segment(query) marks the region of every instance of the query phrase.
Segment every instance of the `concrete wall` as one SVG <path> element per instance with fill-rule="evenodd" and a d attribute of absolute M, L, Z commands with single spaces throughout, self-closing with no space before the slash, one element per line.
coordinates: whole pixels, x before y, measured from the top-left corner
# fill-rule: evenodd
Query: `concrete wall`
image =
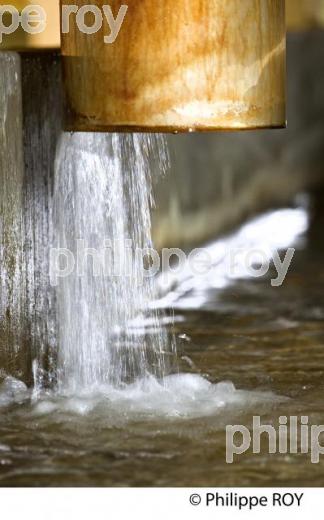
<path fill-rule="evenodd" d="M 53 377 L 47 370 L 56 354 L 55 290 L 49 285 L 50 261 L 49 249 L 53 241 L 52 204 L 56 148 L 62 129 L 62 95 L 60 61 L 55 53 L 45 53 L 41 54 L 23 54 L 21 60 L 22 90 L 23 141 L 24 175 L 23 195 L 24 199 L 24 259 L 26 266 L 28 330 L 29 344 L 32 360 L 38 360 L 38 365 L 45 368 L 37 372 L 42 384 L 52 383 L 47 379 Z"/>
<path fill-rule="evenodd" d="M 24 232 L 23 223 L 23 188 L 24 178 L 23 155 L 21 71 L 19 56 L 12 53 L 0 53 L 0 198 L 0 380 L 4 372 L 9 372 L 24 379 L 28 370 L 28 366 L 26 343 L 25 329 L 26 325 L 26 276 L 23 255 Z"/>
<path fill-rule="evenodd" d="M 53 292 L 49 286 L 49 245 L 51 238 L 51 203 L 53 187 L 55 151 L 62 125 L 61 112 L 62 108 L 59 61 L 54 54 L 30 55 L 24 54 L 22 59 L 17 53 L 1 52 L 0 57 L 0 263 L 0 376 L 7 373 L 31 383 L 33 359 L 43 360 L 55 355 L 55 309 Z M 46 373 L 38 376 L 46 378 Z M 46 367 L 46 362 L 41 364 Z"/>

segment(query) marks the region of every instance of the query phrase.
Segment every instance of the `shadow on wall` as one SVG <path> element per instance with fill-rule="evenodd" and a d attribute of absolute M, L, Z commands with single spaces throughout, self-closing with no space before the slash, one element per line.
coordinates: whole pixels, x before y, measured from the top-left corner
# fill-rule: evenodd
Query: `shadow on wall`
<path fill-rule="evenodd" d="M 157 210 L 154 215 L 154 237 L 158 247 L 183 247 L 203 242 L 231 228 L 253 214 L 272 206 L 287 203 L 299 192 L 324 181 L 324 67 L 320 66 L 324 61 L 324 31 L 319 30 L 308 33 L 290 34 L 288 38 L 288 128 L 284 130 L 267 130 L 254 132 L 181 135 L 168 137 L 172 153 L 172 172 L 156 189 Z"/>

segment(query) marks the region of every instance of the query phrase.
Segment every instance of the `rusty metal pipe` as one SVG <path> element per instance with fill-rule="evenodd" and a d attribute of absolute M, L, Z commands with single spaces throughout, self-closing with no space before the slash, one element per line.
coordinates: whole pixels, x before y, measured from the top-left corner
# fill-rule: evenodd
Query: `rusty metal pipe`
<path fill-rule="evenodd" d="M 127 0 L 128 9 L 117 38 L 112 44 L 103 43 L 108 31 L 107 23 L 95 34 L 85 34 L 79 30 L 75 15 L 71 14 L 69 32 L 61 36 L 65 86 L 68 111 L 67 129 L 77 131 L 202 131 L 248 129 L 285 126 L 285 0 L 168 0 Z M 79 8 L 89 4 L 89 0 L 63 0 L 64 6 L 77 4 Z M 113 0 L 109 3 L 116 18 L 121 6 L 121 0 Z M 92 0 L 90 4 L 102 10 L 105 0 Z M 93 14 L 84 17 L 89 26 L 94 23 Z"/>

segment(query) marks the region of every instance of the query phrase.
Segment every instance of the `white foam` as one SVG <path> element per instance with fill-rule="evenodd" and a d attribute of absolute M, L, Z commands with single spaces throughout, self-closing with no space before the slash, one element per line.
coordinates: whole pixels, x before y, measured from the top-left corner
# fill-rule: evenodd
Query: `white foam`
<path fill-rule="evenodd" d="M 16 402 L 20 402 L 24 400 L 28 397 L 28 390 L 26 386 L 23 382 L 12 377 L 7 376 L 3 381 L 0 386 L 0 407 L 4 407 Z"/>
<path fill-rule="evenodd" d="M 247 391 L 239 390 L 230 382 L 224 382 L 213 384 L 201 376 L 192 374 L 178 374 L 169 376 L 160 381 L 151 376 L 119 389 L 107 386 L 93 388 L 79 395 L 52 396 L 44 401 L 40 401 L 34 406 L 33 413 L 37 415 L 47 415 L 55 412 L 77 416 L 90 414 L 100 410 L 100 416 L 105 415 L 110 425 L 117 420 L 130 421 L 167 418 L 180 419 L 207 417 L 223 413 L 229 409 L 237 409 L 244 410 L 252 408 L 258 403 L 267 403 L 272 404 L 283 399 L 269 392 Z"/>

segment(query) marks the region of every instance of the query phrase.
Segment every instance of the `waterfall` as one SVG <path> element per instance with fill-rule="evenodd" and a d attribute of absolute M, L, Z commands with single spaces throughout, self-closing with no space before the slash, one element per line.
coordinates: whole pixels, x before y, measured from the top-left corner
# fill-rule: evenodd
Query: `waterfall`
<path fill-rule="evenodd" d="M 58 279 L 57 291 L 58 347 L 58 380 L 60 390 L 78 391 L 104 385 L 119 386 L 150 375 L 161 378 L 166 374 L 170 350 L 166 335 L 160 325 L 160 311 L 149 308 L 154 296 L 154 279 L 143 277 L 143 258 L 134 253 L 139 249 L 152 248 L 151 225 L 151 208 L 153 201 L 151 172 L 165 171 L 168 165 L 168 152 L 162 136 L 135 134 L 114 134 L 78 133 L 62 135 L 57 154 L 54 197 L 54 207 L 55 253 L 65 251 L 62 260 L 71 262 L 71 269 L 68 275 Z M 149 327 L 142 325 L 146 321 Z"/>

